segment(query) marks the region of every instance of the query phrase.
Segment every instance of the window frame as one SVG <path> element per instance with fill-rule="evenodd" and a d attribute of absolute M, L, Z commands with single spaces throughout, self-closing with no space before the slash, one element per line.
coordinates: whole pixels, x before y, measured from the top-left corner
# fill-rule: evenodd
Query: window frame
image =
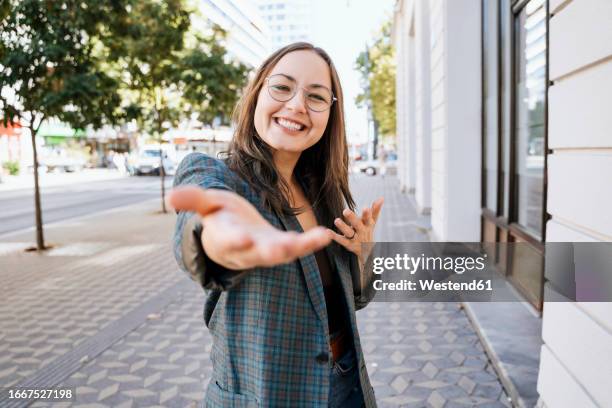
<path fill-rule="evenodd" d="M 542 312 L 544 285 L 544 243 L 546 239 L 546 222 L 552 217 L 547 213 L 548 165 L 548 94 L 550 82 L 549 77 L 550 0 L 545 0 L 546 53 L 544 104 L 544 162 L 543 177 L 541 238 L 534 236 L 518 223 L 518 205 L 516 165 L 517 161 L 517 131 L 516 126 L 517 114 L 516 110 L 517 92 L 517 19 L 522 10 L 531 0 L 511 0 L 504 5 L 501 1 L 497 3 L 497 27 L 494 27 L 497 47 L 496 67 L 497 71 L 497 105 L 494 113 L 497 117 L 497 184 L 495 212 L 487 207 L 487 177 L 486 173 L 487 153 L 486 129 L 487 115 L 492 113 L 486 111 L 485 76 L 488 68 L 484 48 L 487 42 L 485 38 L 485 2 L 490 0 L 481 0 L 481 74 L 482 78 L 481 99 L 482 106 L 481 117 L 481 139 L 482 143 L 481 158 L 481 241 L 494 239 L 498 243 L 523 241 L 530 245 L 542 258 L 542 267 L 540 271 L 540 293 L 535 296 L 513 274 L 512 251 L 499 250 L 495 255 L 497 265 L 519 291 L 538 311 Z M 506 118 L 509 122 L 508 137 L 508 147 L 504 143 Z M 504 175 L 506 158 L 508 167 L 508 185 Z M 501 30 L 508 23 L 509 38 L 504 37 L 506 33 Z M 491 229 L 495 226 L 494 237 L 491 237 Z M 508 214 L 504 214 L 506 203 L 508 207 Z M 505 73 L 509 74 L 508 81 L 505 81 Z M 508 87 L 506 95 L 503 91 L 504 86 Z M 509 48 L 509 58 L 505 57 Z M 502 21 L 507 18 L 507 22 Z"/>

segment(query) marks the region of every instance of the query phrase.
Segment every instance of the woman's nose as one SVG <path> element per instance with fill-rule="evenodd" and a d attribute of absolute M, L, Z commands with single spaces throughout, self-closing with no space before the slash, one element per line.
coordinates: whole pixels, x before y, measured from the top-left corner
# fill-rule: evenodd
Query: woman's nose
<path fill-rule="evenodd" d="M 307 110 L 304 91 L 303 89 L 298 89 L 295 95 L 290 100 L 285 103 L 287 107 L 297 112 L 306 112 Z"/>

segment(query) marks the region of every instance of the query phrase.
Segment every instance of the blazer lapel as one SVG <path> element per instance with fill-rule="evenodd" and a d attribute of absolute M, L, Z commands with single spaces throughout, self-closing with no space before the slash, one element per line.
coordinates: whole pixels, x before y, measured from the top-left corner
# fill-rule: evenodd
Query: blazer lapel
<path fill-rule="evenodd" d="M 314 254 L 309 254 L 298 259 L 305 279 L 310 299 L 317 314 L 323 323 L 325 330 L 328 331 L 328 321 L 325 301 L 323 287 L 320 275 Z M 295 216 L 285 216 L 277 214 L 278 218 L 286 231 L 292 231 L 303 232 L 302 228 Z"/>

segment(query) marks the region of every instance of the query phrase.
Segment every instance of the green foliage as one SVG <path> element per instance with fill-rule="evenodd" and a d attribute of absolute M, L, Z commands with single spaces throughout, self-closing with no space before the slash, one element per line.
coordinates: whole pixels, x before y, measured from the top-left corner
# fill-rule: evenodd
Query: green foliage
<path fill-rule="evenodd" d="M 5 125 L 15 120 L 31 130 L 33 153 L 36 238 L 38 251 L 45 249 L 38 175 L 37 149 L 34 140 L 43 120 L 51 118 L 57 118 L 77 129 L 90 125 L 96 128 L 106 123 L 115 123 L 123 116 L 120 107 L 119 82 L 107 74 L 104 66 L 118 54 L 115 50 L 117 43 L 114 38 L 129 28 L 124 24 L 130 0 L 3 0 L 0 6 L 0 114 Z"/>
<path fill-rule="evenodd" d="M 138 1 L 132 6 L 128 18 L 129 28 L 119 47 L 121 58 L 111 69 L 116 77 L 121 79 L 123 84 L 122 94 L 128 119 L 136 119 L 141 129 L 159 139 L 166 128 L 178 123 L 181 116 L 178 102 L 180 95 L 175 81 L 179 70 L 180 53 L 184 47 L 184 38 L 190 26 L 189 12 L 185 7 L 184 0 L 167 0 L 163 2 L 153 1 Z"/>
<path fill-rule="evenodd" d="M 217 25 L 213 29 L 213 35 L 206 38 L 200 36 L 196 37 L 197 43 L 194 48 L 187 50 L 181 62 L 181 70 L 179 78 L 183 92 L 183 109 L 196 113 L 198 121 L 211 126 L 216 118 L 220 119 L 221 124 L 229 125 L 232 112 L 238 100 L 240 93 L 246 82 L 248 69 L 244 64 L 227 61 L 226 49 L 221 45 L 227 34 Z"/>
<path fill-rule="evenodd" d="M 197 110 L 199 119 L 208 124 L 216 117 L 227 118 L 243 84 L 246 70 L 243 66 L 226 63 L 225 49 L 218 44 L 217 29 L 210 38 L 200 38 L 199 46 L 185 49 L 185 38 L 190 26 L 190 13 L 182 0 L 0 0 L 0 116 L 5 124 L 15 120 L 29 128 L 34 139 L 43 121 L 54 117 L 77 129 L 98 128 L 105 124 L 115 124 L 136 119 L 142 129 L 159 140 L 165 129 L 177 124 L 182 118 L 192 118 L 192 110 Z M 36 143 L 34 143 L 35 190 L 37 242 L 38 249 L 44 249 L 38 180 Z M 162 204 L 164 191 L 162 171 Z"/>
<path fill-rule="evenodd" d="M 111 54 L 104 40 L 116 37 L 116 32 L 124 29 L 126 10 L 124 2 L 87 0 L 72 1 L 4 0 L 0 9 L 2 17 L 0 24 L 0 88 L 4 92 L 11 88 L 15 96 L 10 98 L 4 93 L 0 97 L 2 116 L 5 122 L 18 118 L 35 132 L 43 119 L 55 117 L 70 124 L 75 128 L 83 128 L 87 125 L 98 127 L 107 122 L 113 123 L 120 117 L 118 83 L 102 69 L 101 61 Z"/>
<path fill-rule="evenodd" d="M 395 60 L 394 51 L 391 41 L 391 21 L 385 23 L 376 37 L 373 45 L 359 55 L 355 62 L 355 67 L 361 74 L 364 91 L 356 97 L 357 106 L 371 105 L 374 118 L 378 123 L 380 132 L 383 136 L 394 136 L 396 132 L 396 106 Z"/>
<path fill-rule="evenodd" d="M 18 161 L 7 161 L 2 164 L 3 168 L 8 172 L 8 174 L 13 176 L 19 174 L 20 167 Z"/>
<path fill-rule="evenodd" d="M 2 0 L 0 4 L 0 89 L 4 89 L 0 97 L 0 116 L 6 121 L 17 119 L 36 132 L 43 119 L 55 117 L 75 128 L 99 127 L 107 123 L 114 124 L 136 119 L 142 130 L 159 138 L 166 128 L 177 124 L 180 119 L 195 117 L 209 126 L 216 117 L 228 124 L 233 108 L 246 81 L 246 66 L 229 61 L 222 42 L 226 34 L 216 26 L 208 37 L 198 36 L 193 46 L 185 48 L 186 36 L 190 28 L 190 13 L 183 0 Z"/>

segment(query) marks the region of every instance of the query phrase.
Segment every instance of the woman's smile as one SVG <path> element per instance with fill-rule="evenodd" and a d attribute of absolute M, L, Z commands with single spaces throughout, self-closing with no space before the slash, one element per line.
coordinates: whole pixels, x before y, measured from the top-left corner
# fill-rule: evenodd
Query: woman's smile
<path fill-rule="evenodd" d="M 290 134 L 298 134 L 303 131 L 308 129 L 304 124 L 282 117 L 274 117 L 273 122 L 284 131 Z"/>

